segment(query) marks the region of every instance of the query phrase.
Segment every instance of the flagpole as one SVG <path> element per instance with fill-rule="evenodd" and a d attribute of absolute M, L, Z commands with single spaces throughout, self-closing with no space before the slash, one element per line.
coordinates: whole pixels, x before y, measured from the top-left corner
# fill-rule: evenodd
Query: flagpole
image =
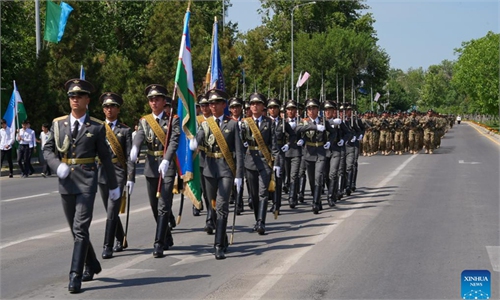
<path fill-rule="evenodd" d="M 16 132 L 18 131 L 20 126 L 19 122 L 18 113 L 18 107 L 17 94 L 15 93 L 18 93 L 16 84 L 15 80 L 13 81 L 14 85 L 14 94 L 15 106 L 15 110 L 14 114 L 16 126 Z"/>
<path fill-rule="evenodd" d="M 40 15 L 39 0 L 36 0 L 35 3 L 35 16 L 36 34 L 36 56 L 38 59 L 39 52 L 41 47 L 40 42 L 40 38 L 41 34 L 40 29 Z"/>

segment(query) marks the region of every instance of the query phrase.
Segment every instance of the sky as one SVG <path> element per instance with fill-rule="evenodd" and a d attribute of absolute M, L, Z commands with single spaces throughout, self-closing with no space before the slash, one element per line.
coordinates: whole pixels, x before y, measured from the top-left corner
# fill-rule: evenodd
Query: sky
<path fill-rule="evenodd" d="M 431 65 L 439 64 L 444 60 L 457 60 L 454 49 L 461 47 L 463 42 L 484 37 L 488 31 L 500 33 L 500 5 L 498 0 L 479 1 L 469 0 L 463 1 L 441 0 L 422 0 L 418 1 L 398 0 L 369 0 L 365 3 L 372 8 L 365 11 L 372 13 L 375 20 L 374 27 L 377 33 L 378 45 L 385 50 L 390 57 L 390 67 L 406 71 L 410 68 L 415 69 L 421 67 L 425 70 Z M 226 21 L 238 22 L 238 29 L 244 32 L 261 25 L 261 18 L 256 11 L 260 6 L 260 0 L 232 0 L 232 7 L 228 9 Z"/>

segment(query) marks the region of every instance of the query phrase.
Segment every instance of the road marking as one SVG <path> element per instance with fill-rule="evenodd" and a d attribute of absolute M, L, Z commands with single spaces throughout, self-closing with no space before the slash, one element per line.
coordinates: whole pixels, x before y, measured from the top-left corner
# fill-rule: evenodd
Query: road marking
<path fill-rule="evenodd" d="M 390 174 L 379 183 L 376 187 L 377 188 L 381 188 L 383 187 L 390 181 L 399 174 L 400 171 L 404 169 L 409 162 L 418 156 L 418 153 L 417 155 L 413 155 L 411 156 L 397 168 Z"/>
<path fill-rule="evenodd" d="M 14 198 L 0 201 L 3 202 L 10 202 L 15 201 L 28 199 L 33 198 L 44 196 L 46 196 L 54 193 L 58 193 L 58 191 L 53 191 L 55 192 L 45 193 L 33 195 L 22 197 Z"/>
<path fill-rule="evenodd" d="M 496 272 L 500 272 L 500 246 L 486 246 L 487 251 L 490 259 L 490 262 L 494 271 Z"/>
<path fill-rule="evenodd" d="M 489 139 L 495 143 L 495 144 L 500 145 L 500 143 L 495 139 L 491 137 L 487 134 L 486 134 L 483 132 L 478 128 L 476 128 L 480 126 L 473 124 L 475 123 L 469 123 L 471 124 L 467 124 L 470 126 L 480 133 L 481 134 Z"/>
<path fill-rule="evenodd" d="M 466 162 L 463 160 L 459 160 L 459 164 L 482 164 L 479 162 Z"/>

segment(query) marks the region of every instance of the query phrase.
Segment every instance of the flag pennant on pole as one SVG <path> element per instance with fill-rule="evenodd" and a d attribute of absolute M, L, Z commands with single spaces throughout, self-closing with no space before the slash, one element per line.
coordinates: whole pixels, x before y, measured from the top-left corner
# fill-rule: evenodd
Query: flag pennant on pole
<path fill-rule="evenodd" d="M 80 78 L 81 80 L 85 80 L 85 71 L 83 65 L 81 65 L 80 74 Z"/>
<path fill-rule="evenodd" d="M 296 85 L 296 88 L 298 88 L 301 86 L 299 84 L 301 80 L 303 75 L 302 76 L 302 71 L 301 71 L 298 78 Z"/>
<path fill-rule="evenodd" d="M 298 86 L 300 87 L 309 79 L 310 75 L 308 72 L 305 72 L 300 79 L 299 83 L 298 81 Z"/>
<path fill-rule="evenodd" d="M 378 102 L 378 100 L 380 97 L 381 96 L 380 93 L 377 92 L 374 98 L 374 101 L 377 102 Z"/>
<path fill-rule="evenodd" d="M 218 43 L 218 23 L 217 18 L 215 18 L 213 27 L 212 46 L 211 53 L 210 74 L 210 89 L 217 89 L 225 91 L 225 84 L 222 65 Z M 227 104 L 224 114 L 230 116 L 229 107 Z"/>
<path fill-rule="evenodd" d="M 45 29 L 44 36 L 44 40 L 54 43 L 58 43 L 62 39 L 67 22 L 68 18 L 70 14 L 73 9 L 70 5 L 64 2 L 61 2 L 60 6 L 50 0 L 47 0 L 46 9 Z"/>
<path fill-rule="evenodd" d="M 13 81 L 13 91 L 7 108 L 5 113 L 3 117 L 6 121 L 7 125 L 10 129 L 11 135 L 14 140 L 15 138 L 15 134 L 17 129 L 19 129 L 20 125 L 23 121 L 27 119 L 27 114 L 21 97 L 16 85 L 16 81 Z"/>
<path fill-rule="evenodd" d="M 181 127 L 181 132 L 179 140 L 179 146 L 176 153 L 184 185 L 183 192 L 185 196 L 189 198 L 198 209 L 201 209 L 201 195 L 199 159 L 196 151 L 192 151 L 189 147 L 189 139 L 196 138 L 196 120 L 195 93 L 192 66 L 189 27 L 190 12 L 188 10 L 185 15 L 183 35 L 182 37 L 175 79 L 175 84 L 177 88 L 178 104 L 177 113 L 180 119 Z"/>

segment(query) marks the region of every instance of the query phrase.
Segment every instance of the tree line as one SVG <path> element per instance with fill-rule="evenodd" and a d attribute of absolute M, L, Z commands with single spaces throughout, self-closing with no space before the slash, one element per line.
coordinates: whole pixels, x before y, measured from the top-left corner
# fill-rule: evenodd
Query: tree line
<path fill-rule="evenodd" d="M 232 5 L 230 0 L 217 1 L 192 1 L 190 29 L 195 87 L 198 94 L 206 90 L 205 80 L 210 59 L 214 18 L 219 19 L 219 45 L 227 90 L 230 95 L 248 95 L 255 91 L 284 100 L 291 98 L 291 22 L 293 13 L 294 82 L 302 70 L 311 74 L 308 84 L 308 97 L 320 98 L 321 85 L 326 99 L 335 101 L 337 93 L 336 79 L 340 78 L 339 97 L 351 101 L 351 86 L 355 89 L 358 106 L 361 111 L 370 109 L 370 93 L 363 94 L 371 89 L 383 94 L 379 102 L 390 102 L 388 109 L 406 110 L 416 106 L 420 109 L 432 108 L 444 113 L 475 112 L 489 114 L 498 112 L 498 80 L 499 34 L 489 33 L 481 39 L 464 42 L 461 48 L 455 50 L 459 55 L 458 61 L 444 61 L 439 65 L 404 71 L 390 68 L 390 58 L 378 41 L 373 25 L 375 20 L 367 10 L 366 1 L 322 1 L 309 5 L 297 0 L 261 0 L 262 25 L 246 32 L 239 32 L 237 23 L 227 22 L 222 24 L 222 14 Z M 131 127 L 141 115 L 149 111 L 143 89 L 150 83 L 164 84 L 172 93 L 176 65 L 187 2 L 179 1 L 67 1 L 74 9 L 69 18 L 63 38 L 58 44 L 44 42 L 40 54 L 35 55 L 35 1 L 2 1 L 1 4 L 1 105 L 4 112 L 12 91 L 12 81 L 15 80 L 34 128 L 70 111 L 63 85 L 69 79 L 79 77 L 80 64 L 84 66 L 87 79 L 95 85 L 97 92 L 93 94 L 89 112 L 92 116 L 103 117 L 98 98 L 102 92 L 112 91 L 123 95 L 122 120 Z M 42 31 L 44 26 L 45 7 L 41 1 Z M 304 102 L 305 92 L 303 86 L 299 99 Z"/>

